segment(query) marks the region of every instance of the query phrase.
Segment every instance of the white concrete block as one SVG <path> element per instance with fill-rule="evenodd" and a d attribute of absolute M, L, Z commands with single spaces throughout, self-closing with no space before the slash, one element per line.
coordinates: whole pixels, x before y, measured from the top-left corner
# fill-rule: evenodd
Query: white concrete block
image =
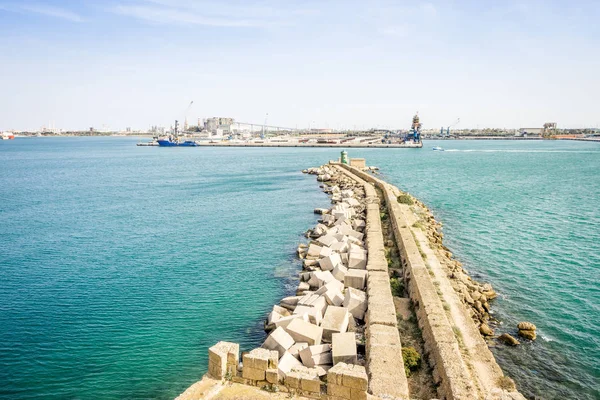
<path fill-rule="evenodd" d="M 323 295 L 326 299 L 328 304 L 334 306 L 341 306 L 343 303 L 344 297 L 343 293 L 339 290 L 335 289 L 330 289 Z"/>
<path fill-rule="evenodd" d="M 278 371 L 280 377 L 285 377 L 293 368 L 302 367 L 302 363 L 295 357 L 291 353 L 285 352 L 278 362 Z"/>
<path fill-rule="evenodd" d="M 321 251 L 322 247 L 313 243 L 309 246 L 307 255 L 310 256 L 314 257 L 318 257 Z"/>
<path fill-rule="evenodd" d="M 322 328 L 310 323 L 300 319 L 293 319 L 289 324 L 286 329 L 286 330 L 292 337 L 296 342 L 306 342 L 310 345 L 316 345 L 321 344 L 322 336 L 323 332 Z"/>
<path fill-rule="evenodd" d="M 331 272 L 335 279 L 341 282 L 344 282 L 344 278 L 347 273 L 348 273 L 348 269 L 345 266 L 341 265 L 337 265 Z"/>
<path fill-rule="evenodd" d="M 326 271 L 315 271 L 311 272 L 311 277 L 308 282 L 311 286 L 312 287 L 319 288 L 330 281 L 335 279 L 331 273 L 332 272 Z"/>
<path fill-rule="evenodd" d="M 334 333 L 332 336 L 332 356 L 334 365 L 343 362 L 349 364 L 357 364 L 357 348 L 356 343 L 355 334 L 351 332 L 346 333 Z"/>
<path fill-rule="evenodd" d="M 333 250 L 328 247 L 324 246 L 321 250 L 319 256 L 321 258 L 327 257 L 331 255 Z"/>
<path fill-rule="evenodd" d="M 324 246 L 330 246 L 338 242 L 338 241 L 334 235 L 327 234 L 329 235 L 325 235 L 318 238 L 317 241 L 318 242 Z"/>
<path fill-rule="evenodd" d="M 364 290 L 367 282 L 367 270 L 350 269 L 345 277 L 344 284 L 346 287 L 350 287 L 361 290 Z"/>
<path fill-rule="evenodd" d="M 346 289 L 343 305 L 353 316 L 353 317 L 363 321 L 364 315 L 367 309 L 367 304 L 366 293 L 354 288 L 350 287 Z"/>
<path fill-rule="evenodd" d="M 348 262 L 348 267 L 351 269 L 366 269 L 367 259 L 367 258 L 364 252 L 352 251 L 349 253 Z"/>
<path fill-rule="evenodd" d="M 275 350 L 279 353 L 279 358 L 282 357 L 286 350 L 287 350 L 294 344 L 294 340 L 282 327 L 278 327 L 269 335 L 261 347 L 271 350 Z"/>
<path fill-rule="evenodd" d="M 347 309 L 343 307 L 329 306 L 322 321 L 321 326 L 323 329 L 323 340 L 332 340 L 332 334 L 337 333 L 341 333 L 346 332 L 349 324 L 349 319 L 351 316 Z"/>
<path fill-rule="evenodd" d="M 297 342 L 286 351 L 298 359 L 300 359 L 300 357 L 299 352 L 303 349 L 308 347 L 308 343 L 304 342 Z"/>
<path fill-rule="evenodd" d="M 287 317 L 284 317 L 274 322 L 274 324 L 276 328 L 281 327 L 285 329 L 290 324 L 292 320 L 297 319 L 301 319 L 307 322 L 309 321 L 309 315 L 297 314 L 295 315 L 291 315 Z"/>
<path fill-rule="evenodd" d="M 333 270 L 336 266 L 341 265 L 342 265 L 342 261 L 339 254 L 335 253 L 333 253 L 326 257 L 321 259 L 319 262 L 319 265 L 323 271 L 329 271 Z"/>
<path fill-rule="evenodd" d="M 331 344 L 323 344 L 321 345 L 315 345 L 307 347 L 303 349 L 299 352 L 300 358 L 303 364 L 307 367 L 315 367 L 316 365 L 329 364 L 331 363 Z"/>

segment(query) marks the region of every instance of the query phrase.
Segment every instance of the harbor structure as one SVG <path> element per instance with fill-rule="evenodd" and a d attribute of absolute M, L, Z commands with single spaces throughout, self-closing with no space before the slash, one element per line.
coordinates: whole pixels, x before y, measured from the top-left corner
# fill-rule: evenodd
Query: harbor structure
<path fill-rule="evenodd" d="M 504 375 L 483 338 L 494 334 L 487 325 L 490 300 L 497 296 L 489 284 L 481 284 L 470 278 L 442 244 L 442 235 L 429 210 L 417 200 L 371 174 L 375 168 L 349 160 L 349 165 L 341 162 L 347 158 L 343 154 L 340 160 L 302 172 L 316 175 L 325 192 L 330 195 L 333 207 L 313 210 L 320 216 L 318 225 L 306 233 L 309 243 L 299 245 L 297 253 L 303 264 L 296 295 L 285 298 L 271 310 L 264 324 L 268 335 L 262 346 L 242 354 L 240 365 L 240 348 L 237 343 L 219 342 L 209 349 L 208 374 L 180 396 L 178 400 L 191 400 L 200 388 L 212 385 L 211 392 L 218 393 L 222 381 L 258 387 L 269 392 L 283 392 L 308 398 L 328 400 L 377 399 L 411 399 L 411 390 L 419 390 L 407 382 L 410 369 L 406 361 L 419 352 L 403 344 L 409 331 L 399 329 L 399 321 L 415 313 L 418 326 L 409 332 L 422 336 L 420 351 L 432 369 L 430 392 L 423 398 L 513 400 L 524 400 L 511 379 Z M 534 337 L 535 325 L 521 322 L 519 328 Z M 510 344 L 519 344 L 511 336 Z"/>

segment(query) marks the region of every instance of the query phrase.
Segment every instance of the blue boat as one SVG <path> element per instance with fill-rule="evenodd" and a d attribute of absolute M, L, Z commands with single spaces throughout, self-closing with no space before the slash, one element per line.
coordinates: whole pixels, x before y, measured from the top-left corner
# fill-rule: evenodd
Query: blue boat
<path fill-rule="evenodd" d="M 432 151 L 444 151 L 444 149 L 443 148 L 438 146 L 434 146 L 432 149 L 434 150 Z"/>
<path fill-rule="evenodd" d="M 178 138 L 174 138 L 170 136 L 171 137 L 169 137 L 165 139 L 161 139 L 157 140 L 159 146 L 162 147 L 195 147 L 199 145 L 194 141 L 188 140 L 184 141 L 180 141 Z"/>

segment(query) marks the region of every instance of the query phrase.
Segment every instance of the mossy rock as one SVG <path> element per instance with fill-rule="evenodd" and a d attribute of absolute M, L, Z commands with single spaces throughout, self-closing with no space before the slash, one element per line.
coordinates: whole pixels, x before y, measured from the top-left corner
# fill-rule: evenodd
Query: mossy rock
<path fill-rule="evenodd" d="M 401 194 L 401 195 L 397 197 L 397 199 L 398 203 L 410 205 L 413 205 L 414 203 L 413 197 L 407 194 Z"/>

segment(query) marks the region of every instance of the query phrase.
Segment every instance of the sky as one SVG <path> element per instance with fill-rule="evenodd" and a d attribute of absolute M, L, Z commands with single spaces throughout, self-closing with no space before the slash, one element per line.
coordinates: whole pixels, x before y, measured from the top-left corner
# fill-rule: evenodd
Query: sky
<path fill-rule="evenodd" d="M 504 128 L 541 127 L 544 122 L 557 122 L 560 128 L 600 127 L 600 1 L 505 1 L 277 0 L 103 0 L 55 1 L 0 0 L 0 130 L 36 130 L 52 124 L 57 128 L 86 130 L 93 127 L 146 129 L 152 125 L 170 126 L 175 119 L 193 121 L 212 116 L 231 117 L 238 121 L 294 128 L 314 127 L 344 129 L 409 128 L 412 117 L 418 110 L 424 129 L 453 125 L 457 128 Z"/>

